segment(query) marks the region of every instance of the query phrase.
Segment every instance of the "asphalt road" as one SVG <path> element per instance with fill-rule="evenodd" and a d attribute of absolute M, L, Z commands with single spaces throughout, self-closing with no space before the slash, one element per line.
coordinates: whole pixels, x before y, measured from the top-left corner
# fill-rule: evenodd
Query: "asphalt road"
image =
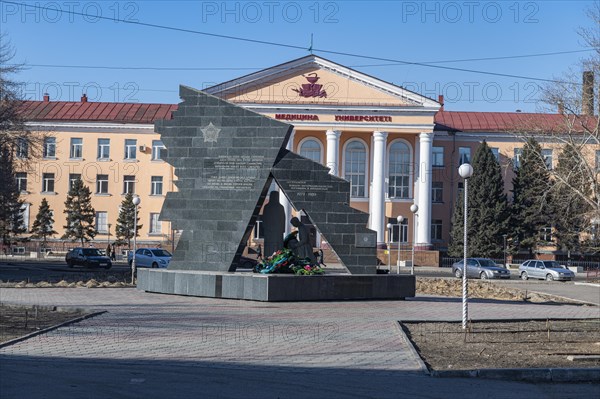
<path fill-rule="evenodd" d="M 106 273 L 106 269 L 77 267 L 69 268 L 63 258 L 59 260 L 45 261 L 27 261 L 29 260 L 6 261 L 0 260 L 0 280 L 4 282 L 11 281 L 21 281 L 38 282 L 40 281 L 61 279 L 65 277 L 77 275 L 90 279 L 99 273 Z M 109 271 L 117 273 L 124 273 L 130 269 L 126 263 L 113 263 L 113 267 Z"/>

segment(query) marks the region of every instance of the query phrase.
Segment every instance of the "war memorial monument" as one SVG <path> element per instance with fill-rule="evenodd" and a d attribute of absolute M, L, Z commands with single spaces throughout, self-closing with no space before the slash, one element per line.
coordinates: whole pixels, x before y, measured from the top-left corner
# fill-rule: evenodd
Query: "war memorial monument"
<path fill-rule="evenodd" d="M 138 288 L 149 292 L 262 301 L 341 300 L 348 299 L 401 299 L 415 295 L 415 277 L 403 274 L 376 274 L 376 233 L 367 228 L 368 214 L 350 207 L 350 183 L 329 173 L 327 167 L 287 150 L 286 146 L 293 129 L 291 125 L 269 118 L 200 91 L 180 86 L 181 101 L 171 120 L 156 121 L 155 127 L 167 149 L 166 161 L 175 168 L 177 192 L 168 193 L 161 212 L 161 220 L 168 220 L 182 233 L 168 269 L 138 269 Z M 305 276 L 286 274 L 236 273 L 236 266 L 246 247 L 251 233 L 273 180 L 297 211 L 302 211 L 320 232 L 350 274 L 328 274 Z"/>

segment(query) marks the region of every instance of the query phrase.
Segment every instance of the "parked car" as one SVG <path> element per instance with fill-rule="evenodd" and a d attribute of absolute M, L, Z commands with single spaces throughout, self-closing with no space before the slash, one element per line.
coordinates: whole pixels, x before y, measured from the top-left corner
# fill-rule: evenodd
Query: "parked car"
<path fill-rule="evenodd" d="M 71 268 L 75 266 L 94 267 L 102 267 L 109 270 L 112 266 L 112 263 L 109 257 L 105 256 L 96 248 L 86 248 L 78 247 L 71 250 L 66 254 L 65 259 L 67 265 Z"/>
<path fill-rule="evenodd" d="M 508 269 L 498 266 L 495 262 L 490 259 L 484 258 L 467 258 L 467 278 L 479 278 L 483 280 L 488 279 L 510 279 L 510 272 Z M 458 278 L 462 278 L 463 274 L 463 265 L 464 261 L 460 260 L 452 265 L 452 273 Z"/>
<path fill-rule="evenodd" d="M 171 253 L 169 251 L 159 248 L 141 248 L 137 249 L 135 257 L 136 263 L 136 267 L 161 268 L 166 268 L 168 265 L 172 257 Z M 133 259 L 133 253 L 129 251 L 128 258 L 128 263 L 131 267 Z"/>
<path fill-rule="evenodd" d="M 548 281 L 552 281 L 556 280 L 561 281 L 570 281 L 574 279 L 575 273 L 555 261 L 528 260 L 519 265 L 519 271 L 521 279 L 526 280 L 530 278 L 537 279 L 544 279 Z"/>

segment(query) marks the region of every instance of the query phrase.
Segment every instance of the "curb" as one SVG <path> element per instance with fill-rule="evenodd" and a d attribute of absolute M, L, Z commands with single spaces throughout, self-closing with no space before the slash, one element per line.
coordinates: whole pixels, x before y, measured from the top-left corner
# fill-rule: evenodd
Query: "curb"
<path fill-rule="evenodd" d="M 532 382 L 558 382 L 562 383 L 579 382 L 598 382 L 600 379 L 600 368 L 591 368 L 587 369 L 577 368 L 541 368 L 539 369 L 491 369 L 457 370 L 431 371 L 430 375 L 434 377 L 443 378 L 477 378 L 521 381 Z"/>
<path fill-rule="evenodd" d="M 429 369 L 415 348 L 411 341 L 406 334 L 402 326 L 402 321 L 398 321 L 394 323 L 402 340 L 406 343 L 409 351 L 418 364 L 421 372 L 427 375 L 432 375 Z"/>
<path fill-rule="evenodd" d="M 68 320 L 62 323 L 39 330 L 17 338 L 1 343 L 0 344 L 0 349 L 9 346 L 13 345 L 20 342 L 31 338 L 71 324 L 77 323 L 86 319 L 94 317 L 102 314 L 108 311 L 99 311 Z"/>

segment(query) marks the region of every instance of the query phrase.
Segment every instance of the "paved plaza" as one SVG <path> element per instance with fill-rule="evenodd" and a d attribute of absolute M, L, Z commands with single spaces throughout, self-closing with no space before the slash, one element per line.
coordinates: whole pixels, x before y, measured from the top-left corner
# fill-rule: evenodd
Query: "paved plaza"
<path fill-rule="evenodd" d="M 403 301 L 382 301 L 267 303 L 150 294 L 132 289 L 53 289 L 1 289 L 0 296 L 1 303 L 72 307 L 107 312 L 0 349 L 0 385 L 2 398 L 163 398 L 238 397 L 242 398 L 365 397 L 381 398 L 414 397 L 424 398 L 479 397 L 484 393 L 489 397 L 532 398 L 592 397 L 600 393 L 600 384 L 534 384 L 473 379 L 444 379 L 429 377 L 398 329 L 398 320 L 460 320 L 461 304 L 458 298 L 418 297 Z M 472 319 L 555 318 L 587 318 L 600 316 L 599 307 L 550 304 L 536 304 L 473 299 L 470 309 Z"/>

